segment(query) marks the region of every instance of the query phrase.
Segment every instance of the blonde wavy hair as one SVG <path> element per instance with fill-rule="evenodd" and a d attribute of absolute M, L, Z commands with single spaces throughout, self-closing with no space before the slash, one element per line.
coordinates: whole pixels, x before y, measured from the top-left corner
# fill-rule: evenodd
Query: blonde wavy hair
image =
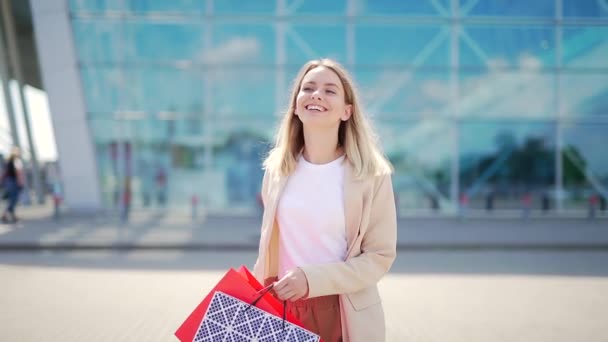
<path fill-rule="evenodd" d="M 295 170 L 298 157 L 304 147 L 303 125 L 298 116 L 294 114 L 296 106 L 296 101 L 303 79 L 308 72 L 319 67 L 324 67 L 333 71 L 339 78 L 344 90 L 346 104 L 352 105 L 352 113 L 349 119 L 340 123 L 338 134 L 338 145 L 343 147 L 347 158 L 353 166 L 355 178 L 363 178 L 392 173 L 393 169 L 390 163 L 379 148 L 378 140 L 369 121 L 363 113 L 353 81 L 344 67 L 334 60 L 324 58 L 307 62 L 300 70 L 294 81 L 288 107 L 279 126 L 275 139 L 275 143 L 264 163 L 264 167 L 267 171 L 276 172 L 283 176 L 288 176 Z"/>

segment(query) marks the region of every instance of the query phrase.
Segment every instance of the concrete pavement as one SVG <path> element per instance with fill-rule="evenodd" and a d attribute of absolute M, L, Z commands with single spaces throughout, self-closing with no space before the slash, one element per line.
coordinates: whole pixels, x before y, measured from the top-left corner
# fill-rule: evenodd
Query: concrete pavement
<path fill-rule="evenodd" d="M 601 342 L 608 341 L 608 333 L 605 327 L 608 310 L 608 252 L 602 251 L 432 251 L 400 251 L 391 271 L 380 283 L 380 294 L 383 300 L 387 329 L 387 342 L 569 342 L 576 341 Z M 0 257 L 0 341 L 32 342 L 36 341 L 89 342 L 176 341 L 174 331 L 218 281 L 228 267 L 253 264 L 256 254 L 250 251 L 238 252 L 197 251 L 176 249 L 159 251 L 141 250 L 125 251 L 103 250 L 1 252 Z"/>

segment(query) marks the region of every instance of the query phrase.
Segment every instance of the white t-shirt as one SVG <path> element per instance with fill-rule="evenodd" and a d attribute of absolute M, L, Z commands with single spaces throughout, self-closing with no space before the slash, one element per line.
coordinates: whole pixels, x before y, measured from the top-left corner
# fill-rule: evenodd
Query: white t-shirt
<path fill-rule="evenodd" d="M 344 175 L 344 156 L 326 164 L 319 165 L 310 163 L 300 156 L 296 169 L 287 182 L 278 204 L 277 213 L 277 219 L 280 231 L 279 238 L 279 277 L 285 276 L 286 272 L 298 266 L 314 264 L 322 264 L 343 261 L 346 255 L 347 244 L 346 239 L 345 219 L 343 193 Z"/>

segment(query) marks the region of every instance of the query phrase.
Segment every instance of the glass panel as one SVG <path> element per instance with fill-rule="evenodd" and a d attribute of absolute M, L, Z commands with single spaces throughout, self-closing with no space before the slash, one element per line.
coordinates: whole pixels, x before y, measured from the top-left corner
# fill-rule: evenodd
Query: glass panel
<path fill-rule="evenodd" d="M 480 26 L 467 26 L 460 41 L 460 62 L 461 66 L 500 68 L 510 68 L 534 70 L 555 65 L 555 36 L 553 27 L 530 26 L 526 27 Z"/>
<path fill-rule="evenodd" d="M 72 22 L 75 44 L 80 61 L 100 63 L 114 62 L 123 61 L 126 53 L 126 49 L 125 36 L 122 23 L 117 21 L 101 20 L 84 20 L 74 19 Z"/>
<path fill-rule="evenodd" d="M 608 1 L 604 0 L 563 0 L 563 13 L 565 17 L 591 17 L 604 18 L 608 17 Z"/>
<path fill-rule="evenodd" d="M 356 13 L 360 14 L 383 15 L 416 16 L 447 16 L 450 12 L 450 0 L 441 0 L 403 1 L 381 0 L 375 0 L 373 1 L 356 1 Z"/>
<path fill-rule="evenodd" d="M 448 121 L 433 119 L 423 119 L 418 121 L 398 122 L 381 120 L 374 122 L 387 155 L 395 167 L 395 173 L 393 177 L 393 185 L 398 204 L 400 214 L 405 215 L 438 210 L 449 210 L 450 206 L 449 194 L 450 182 L 450 156 L 453 144 L 451 125 Z"/>
<path fill-rule="evenodd" d="M 263 175 L 262 163 L 273 141 L 274 130 L 280 118 L 269 118 L 255 119 L 239 117 L 224 117 L 214 128 L 215 133 L 214 140 L 218 143 L 214 143 L 214 168 L 225 182 L 218 193 L 222 193 L 231 207 L 250 210 L 259 209 L 257 201 Z"/>
<path fill-rule="evenodd" d="M 563 161 L 564 207 L 568 209 L 589 210 L 591 204 L 606 214 L 606 200 L 608 196 L 608 159 L 605 152 L 606 138 L 608 134 L 608 124 L 582 124 L 571 123 L 563 126 L 564 147 L 562 151 Z"/>
<path fill-rule="evenodd" d="M 201 60 L 204 54 L 203 45 L 203 30 L 201 24 L 197 24 L 179 23 L 180 24 L 167 23 L 135 22 L 131 21 L 125 23 L 125 30 L 129 39 L 129 43 L 125 47 L 130 61 L 149 61 L 168 60 L 183 61 L 187 65 Z"/>
<path fill-rule="evenodd" d="M 257 120 L 261 119 L 272 118 L 276 112 L 275 103 L 275 68 L 254 69 L 246 68 L 238 68 L 236 69 L 218 69 L 214 70 L 211 82 L 212 86 L 210 90 L 214 109 L 213 113 L 214 117 L 220 121 L 225 117 L 239 116 L 246 120 Z"/>
<path fill-rule="evenodd" d="M 129 77 L 132 81 L 130 87 L 132 92 L 130 95 L 129 105 L 126 109 L 156 113 L 161 112 L 168 112 L 173 114 L 178 113 L 191 114 L 195 115 L 202 112 L 203 106 L 203 77 L 201 73 L 191 70 L 164 68 L 141 68 L 129 70 L 128 73 Z"/>
<path fill-rule="evenodd" d="M 257 14 L 274 15 L 276 11 L 276 1 L 252 1 L 230 0 L 213 1 L 213 13 L 221 15 L 223 14 L 238 15 L 255 15 Z"/>
<path fill-rule="evenodd" d="M 275 42 L 275 30 L 269 25 L 249 25 L 245 24 L 241 25 L 219 24 L 213 26 L 213 45 L 212 49 L 203 53 L 203 60 L 208 63 L 221 64 L 243 64 L 247 65 L 258 64 L 274 64 L 276 59 Z"/>
<path fill-rule="evenodd" d="M 563 65 L 569 68 L 608 68 L 608 40 L 608 27 L 563 27 Z"/>
<path fill-rule="evenodd" d="M 498 72 L 490 72 L 486 73 L 470 73 L 462 74 L 460 78 L 460 109 L 462 118 L 494 118 L 498 117 L 524 120 L 555 117 L 556 113 L 555 109 L 554 90 L 555 77 L 550 74 L 528 72 L 524 73 Z"/>
<path fill-rule="evenodd" d="M 122 0 L 126 2 L 126 7 L 129 11 L 136 12 L 152 12 L 175 13 L 180 13 L 184 12 L 190 14 L 199 14 L 204 12 L 205 2 L 200 0 L 173 0 L 169 1 L 163 0 Z"/>
<path fill-rule="evenodd" d="M 345 27 L 341 25 L 291 25 L 286 38 L 286 50 L 288 63 L 292 65 L 301 66 L 309 60 L 323 57 L 327 57 L 335 59 L 342 63 L 346 63 L 346 44 L 345 36 L 346 34 Z"/>
<path fill-rule="evenodd" d="M 172 152 L 168 145 L 154 145 L 142 143 L 132 138 L 128 138 L 96 143 L 96 154 L 103 200 L 106 206 L 118 209 L 124 197 L 127 186 L 130 190 L 131 208 L 148 207 L 163 207 L 172 202 L 180 205 L 176 196 L 170 191 L 173 179 Z M 99 130 L 106 128 L 104 124 L 97 121 L 91 123 L 93 130 Z M 114 121 L 111 126 L 118 127 L 123 124 Z"/>
<path fill-rule="evenodd" d="M 121 70 L 114 68 L 98 68 L 82 67 L 81 72 L 85 100 L 87 107 L 87 112 L 92 113 L 112 113 L 122 107 L 125 97 L 123 94 L 127 84 L 125 76 Z"/>
<path fill-rule="evenodd" d="M 371 114 L 383 119 L 389 118 L 401 121 L 416 118 L 442 117 L 450 115 L 449 106 L 448 107 L 450 94 L 448 73 L 415 71 L 415 70 L 391 68 L 372 70 L 367 69 L 355 72 L 355 78 L 357 82 L 361 97 L 366 108 Z"/>
<path fill-rule="evenodd" d="M 331 1 L 319 0 L 307 0 L 298 2 L 298 7 L 287 6 L 291 13 L 298 14 L 321 14 L 342 15 L 346 15 L 347 0 L 335 0 Z M 363 1 L 357 1 L 360 3 Z"/>
<path fill-rule="evenodd" d="M 562 91 L 559 97 L 562 99 L 563 113 L 568 116 L 583 116 L 608 115 L 608 73 L 594 75 L 592 74 L 564 74 L 562 82 Z"/>
<path fill-rule="evenodd" d="M 554 139 L 555 125 L 547 123 L 467 122 L 459 124 L 460 150 L 460 174 L 461 202 L 471 209 L 500 210 L 523 210 L 523 204 L 530 204 L 532 208 L 540 208 L 544 196 L 554 189 L 555 179 L 555 150 Z"/>
<path fill-rule="evenodd" d="M 121 10 L 125 7 L 123 6 L 124 0 L 69 0 L 69 4 L 70 10 L 74 12 L 83 11 L 101 11 L 112 10 L 114 11 Z"/>
<path fill-rule="evenodd" d="M 463 15 L 480 16 L 509 16 L 532 17 L 555 17 L 555 0 L 537 0 L 533 1 L 521 0 L 497 1 L 481 1 L 467 2 L 476 4 L 473 7 L 469 8 L 463 0 L 461 10 Z"/>
<path fill-rule="evenodd" d="M 356 41 L 355 46 L 356 56 L 355 60 L 358 65 L 410 65 L 415 67 L 422 66 L 444 66 L 449 65 L 450 57 L 448 27 L 426 26 L 421 25 L 409 26 L 365 25 L 356 25 Z"/>

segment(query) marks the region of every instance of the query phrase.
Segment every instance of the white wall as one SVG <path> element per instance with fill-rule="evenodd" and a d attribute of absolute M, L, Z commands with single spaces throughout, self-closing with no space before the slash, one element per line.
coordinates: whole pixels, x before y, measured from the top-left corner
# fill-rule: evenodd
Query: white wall
<path fill-rule="evenodd" d="M 101 210 L 101 195 L 92 138 L 86 119 L 86 112 L 83 93 L 69 17 L 68 6 L 68 0 L 31 0 L 32 15 L 37 49 L 40 63 L 43 85 L 47 93 L 58 152 L 60 169 L 64 183 L 65 200 L 67 205 L 71 210 L 80 211 Z"/>

